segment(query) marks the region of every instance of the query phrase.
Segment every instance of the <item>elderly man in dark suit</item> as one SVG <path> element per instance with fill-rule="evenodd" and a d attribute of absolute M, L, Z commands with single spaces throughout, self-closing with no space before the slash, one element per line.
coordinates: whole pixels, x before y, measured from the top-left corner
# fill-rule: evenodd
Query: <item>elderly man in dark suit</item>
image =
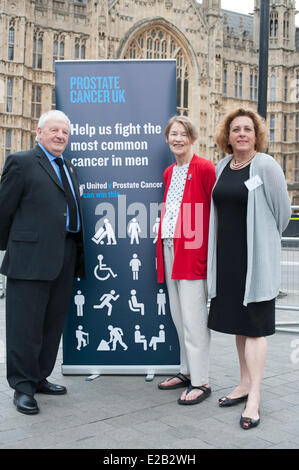
<path fill-rule="evenodd" d="M 64 386 L 54 384 L 46 381 L 54 367 L 61 336 L 68 309 L 74 277 L 85 278 L 82 220 L 79 189 L 74 168 L 62 155 L 67 145 L 70 131 L 70 121 L 64 113 L 53 110 L 41 116 L 37 130 L 38 145 L 32 150 L 19 152 L 8 156 L 3 171 L 0 188 L 0 250 L 7 250 L 1 267 L 1 273 L 7 276 L 6 307 L 7 361 L 7 377 L 9 385 L 14 389 L 14 403 L 18 411 L 27 414 L 37 414 L 39 410 L 34 393 L 65 394 L 67 390 Z"/>

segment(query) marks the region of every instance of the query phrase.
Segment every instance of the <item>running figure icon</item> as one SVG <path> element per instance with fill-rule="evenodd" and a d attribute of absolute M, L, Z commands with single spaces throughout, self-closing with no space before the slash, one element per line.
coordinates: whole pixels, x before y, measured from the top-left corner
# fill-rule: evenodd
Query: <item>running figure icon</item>
<path fill-rule="evenodd" d="M 105 307 L 109 308 L 108 309 L 107 314 L 109 316 L 111 316 L 112 310 L 113 305 L 112 307 L 111 301 L 115 301 L 120 297 L 119 294 L 115 296 L 115 290 L 111 290 L 110 293 L 106 293 L 101 296 L 100 301 L 101 302 L 100 305 L 94 305 L 93 308 L 96 309 L 101 309 Z"/>

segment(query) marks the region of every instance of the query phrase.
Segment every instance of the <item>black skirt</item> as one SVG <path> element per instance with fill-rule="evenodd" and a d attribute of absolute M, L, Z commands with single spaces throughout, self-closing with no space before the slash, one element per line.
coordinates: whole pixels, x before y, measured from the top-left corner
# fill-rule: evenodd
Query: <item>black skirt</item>
<path fill-rule="evenodd" d="M 250 165 L 240 170 L 232 170 L 228 164 L 224 169 L 213 191 L 212 197 L 218 214 L 217 249 L 217 261 L 216 296 L 211 301 L 208 324 L 209 328 L 220 332 L 251 337 L 258 337 L 272 335 L 275 331 L 275 299 L 254 303 L 249 303 L 246 308 L 243 304 L 247 267 L 247 232 L 246 225 L 248 190 L 244 183 L 249 177 Z"/>

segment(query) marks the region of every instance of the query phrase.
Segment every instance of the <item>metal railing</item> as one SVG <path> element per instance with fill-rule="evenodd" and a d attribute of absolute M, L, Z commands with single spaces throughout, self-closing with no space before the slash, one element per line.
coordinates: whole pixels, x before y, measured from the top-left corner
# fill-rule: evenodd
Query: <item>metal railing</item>
<path fill-rule="evenodd" d="M 281 274 L 281 288 L 276 301 L 276 310 L 285 312 L 286 319 L 276 321 L 276 331 L 280 331 L 294 333 L 299 333 L 299 316 L 297 312 L 299 311 L 299 235 L 299 214 L 295 214 L 294 211 L 299 210 L 299 206 L 292 206 L 292 210 L 294 217 L 292 216 L 291 221 L 295 224 L 292 231 L 296 236 L 286 236 L 282 237 Z"/>

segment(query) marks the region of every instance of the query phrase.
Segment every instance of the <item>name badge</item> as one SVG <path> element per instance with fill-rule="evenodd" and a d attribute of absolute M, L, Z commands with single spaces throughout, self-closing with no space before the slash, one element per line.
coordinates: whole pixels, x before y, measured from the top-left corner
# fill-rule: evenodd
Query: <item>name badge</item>
<path fill-rule="evenodd" d="M 250 191 L 254 190 L 257 188 L 261 185 L 263 184 L 263 183 L 259 175 L 255 175 L 255 176 L 251 178 L 244 182 L 249 192 Z"/>
<path fill-rule="evenodd" d="M 82 198 L 84 190 L 84 189 L 83 185 L 80 185 L 79 188 L 79 193 Z"/>

